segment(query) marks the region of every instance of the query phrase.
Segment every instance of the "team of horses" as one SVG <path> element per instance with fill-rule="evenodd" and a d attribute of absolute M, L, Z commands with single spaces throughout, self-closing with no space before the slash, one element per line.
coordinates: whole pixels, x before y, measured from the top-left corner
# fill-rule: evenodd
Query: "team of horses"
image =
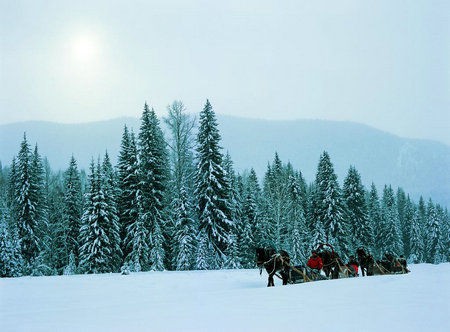
<path fill-rule="evenodd" d="M 274 276 L 280 277 L 284 286 L 290 283 L 294 283 L 326 279 L 336 279 L 344 277 L 355 277 L 357 275 L 353 268 L 345 264 L 339 256 L 329 244 L 321 244 L 316 251 L 321 258 L 323 263 L 323 271 L 325 276 L 302 265 L 298 266 L 291 265 L 290 256 L 286 251 L 282 250 L 278 252 L 272 248 L 256 248 L 256 263 L 260 270 L 260 274 L 264 268 L 268 274 L 268 287 L 274 286 Z M 376 261 L 371 254 L 366 252 L 363 247 L 356 250 L 357 259 L 361 272 L 362 276 L 368 276 L 410 272 L 407 268 L 406 261 L 402 258 L 397 258 L 390 254 L 385 254 L 382 260 Z"/>

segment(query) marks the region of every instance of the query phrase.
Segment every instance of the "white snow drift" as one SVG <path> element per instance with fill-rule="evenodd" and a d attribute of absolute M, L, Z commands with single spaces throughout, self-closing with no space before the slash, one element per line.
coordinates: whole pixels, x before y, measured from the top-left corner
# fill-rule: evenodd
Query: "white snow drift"
<path fill-rule="evenodd" d="M 260 276 L 258 270 L 232 270 L 176 272 L 149 272 L 126 275 L 113 274 L 46 277 L 25 277 L 0 280 L 0 331 L 238 331 L 448 331 L 450 326 L 450 263 L 436 265 L 423 264 L 411 266 L 411 274 L 344 279 L 283 286 L 278 279 L 276 287 L 266 288 L 267 276 L 265 272 Z"/>

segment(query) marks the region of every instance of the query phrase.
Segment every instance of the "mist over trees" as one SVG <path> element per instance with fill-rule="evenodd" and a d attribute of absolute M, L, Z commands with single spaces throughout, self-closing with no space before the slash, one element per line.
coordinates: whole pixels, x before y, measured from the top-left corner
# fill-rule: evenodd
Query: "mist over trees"
<path fill-rule="evenodd" d="M 276 152 L 260 180 L 253 169 L 238 173 L 234 170 L 232 157 L 221 146 L 221 138 L 212 104 L 207 100 L 198 120 L 188 114 L 182 102 L 176 101 L 168 106 L 168 115 L 163 120 L 168 129 L 165 135 L 154 110 L 145 103 L 138 133 L 124 126 L 117 165 L 112 165 L 107 151 L 102 157 L 94 155 L 88 172 L 78 169 L 76 156 L 71 157 L 64 172 L 53 172 L 46 159 L 40 156 L 37 143 L 32 149 L 25 134 L 17 154 L 8 166 L 0 164 L 0 277 L 131 271 L 254 268 L 254 248 L 270 246 L 288 251 L 294 263 L 304 263 L 312 249 L 322 242 L 329 242 L 345 260 L 361 246 L 379 258 L 386 252 L 405 256 L 412 263 L 437 263 L 450 261 L 450 218 L 447 208 L 434 203 L 431 198 L 422 198 L 415 203 L 402 188 L 393 188 L 387 183 L 379 193 L 375 184 L 365 188 L 357 169 L 350 165 L 347 175 L 340 185 L 330 156 L 326 150 L 319 156 L 316 177 L 312 183 L 306 183 L 301 171 L 282 161 Z"/>

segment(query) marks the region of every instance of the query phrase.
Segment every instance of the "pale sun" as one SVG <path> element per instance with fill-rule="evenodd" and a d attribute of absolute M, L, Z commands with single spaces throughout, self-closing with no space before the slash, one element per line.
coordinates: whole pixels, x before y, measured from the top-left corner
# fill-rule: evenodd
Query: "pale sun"
<path fill-rule="evenodd" d="M 94 36 L 88 35 L 83 35 L 74 39 L 72 43 L 71 51 L 73 56 L 75 60 L 81 63 L 87 64 L 96 60 L 98 56 L 99 51 L 99 47 L 98 42 Z"/>

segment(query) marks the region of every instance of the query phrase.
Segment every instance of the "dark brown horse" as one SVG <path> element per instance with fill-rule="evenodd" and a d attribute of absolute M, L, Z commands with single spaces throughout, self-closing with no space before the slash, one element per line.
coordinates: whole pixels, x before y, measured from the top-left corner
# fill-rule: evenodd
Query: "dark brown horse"
<path fill-rule="evenodd" d="M 402 274 L 410 272 L 407 268 L 406 260 L 401 256 L 400 258 L 396 258 L 393 254 L 385 253 L 382 260 L 375 262 L 374 270 L 374 274 Z"/>
<path fill-rule="evenodd" d="M 278 254 L 275 249 L 271 248 L 256 248 L 256 263 L 260 270 L 261 274 L 264 267 L 268 274 L 268 287 L 274 286 L 274 275 L 276 275 L 282 279 L 283 285 L 287 285 L 289 280 L 290 262 L 290 258 L 287 252 L 281 249 Z"/>
<path fill-rule="evenodd" d="M 350 272 L 349 268 L 345 265 L 339 256 L 334 250 L 334 249 L 331 245 L 326 243 L 327 244 L 320 244 L 317 249 L 317 254 L 321 257 L 323 264 L 323 270 L 327 278 L 338 279 L 340 275 L 343 276 L 349 276 Z M 330 250 L 324 249 L 324 245 L 330 248 Z"/>
<path fill-rule="evenodd" d="M 374 275 L 374 267 L 375 261 L 372 255 L 364 250 L 365 249 L 361 247 L 357 249 L 356 253 L 358 258 L 358 262 L 361 270 L 362 276 L 366 276 L 364 275 L 370 276 Z"/>

